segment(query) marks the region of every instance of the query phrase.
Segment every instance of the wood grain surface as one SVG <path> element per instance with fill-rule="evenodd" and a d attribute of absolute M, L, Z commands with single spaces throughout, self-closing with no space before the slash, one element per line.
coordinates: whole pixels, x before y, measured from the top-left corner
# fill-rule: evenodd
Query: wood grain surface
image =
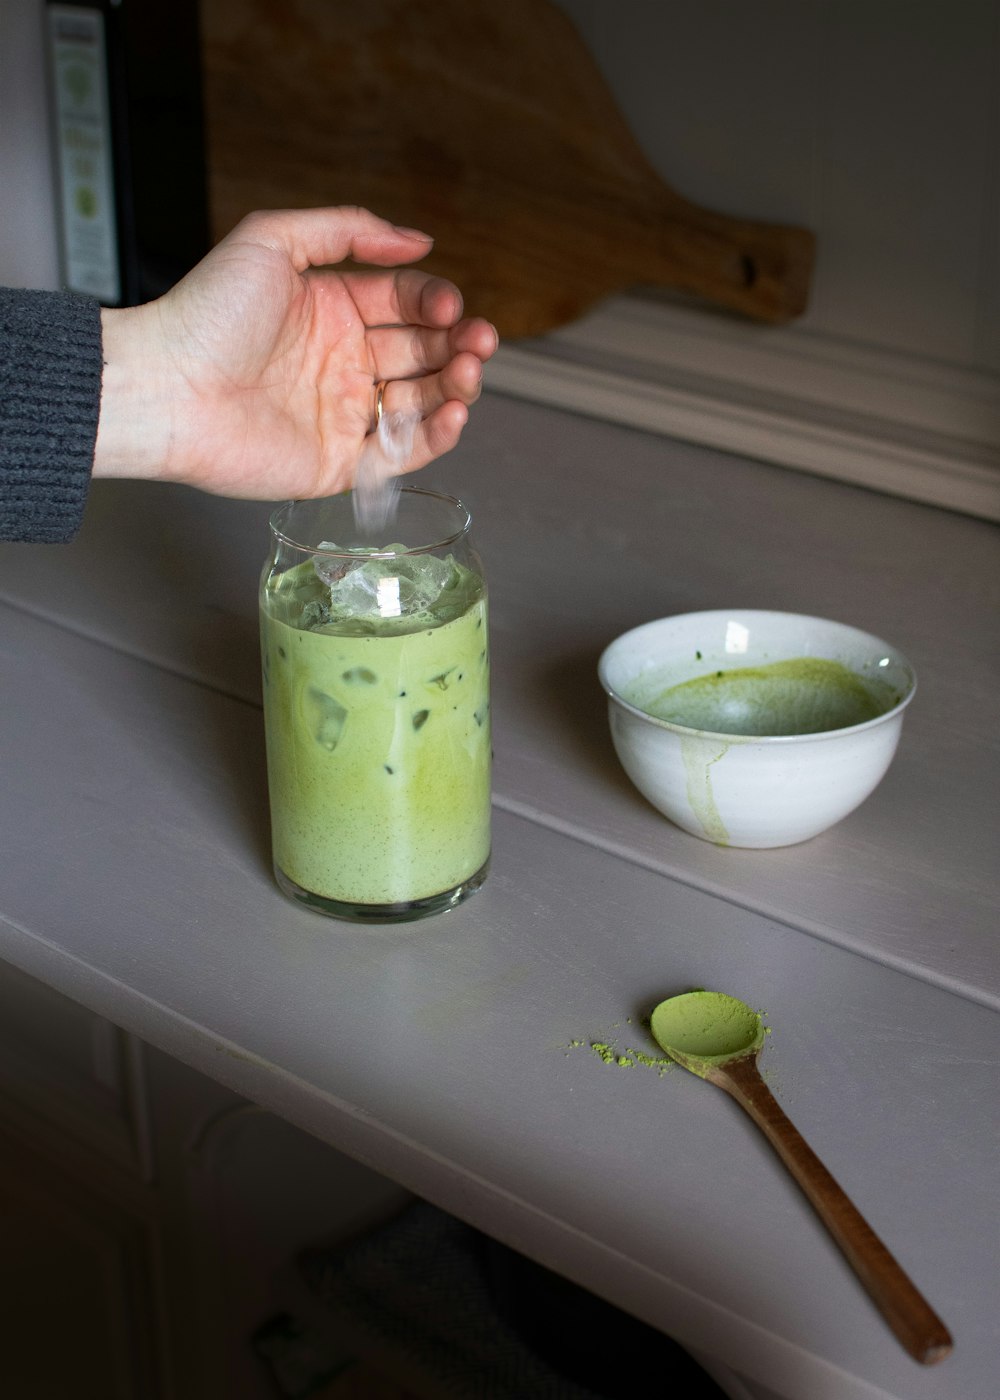
<path fill-rule="evenodd" d="M 464 289 L 468 310 L 489 317 L 505 337 L 533 336 L 574 319 L 609 292 L 636 285 L 677 288 L 761 321 L 784 322 L 805 310 L 815 242 L 808 230 L 744 220 L 695 206 L 668 186 L 644 157 L 583 41 L 567 17 L 543 0 L 367 0 L 363 7 L 331 0 L 202 0 L 207 135 L 213 230 L 218 238 L 252 208 L 357 204 L 436 235 L 436 248 L 424 265 L 451 277 Z"/>
<path fill-rule="evenodd" d="M 953 1343 L 949 1330 L 783 1111 L 761 1076 L 755 1053 L 709 1068 L 705 1077 L 731 1095 L 757 1124 L 805 1195 L 905 1350 L 920 1364 L 937 1364 L 951 1352 Z"/>

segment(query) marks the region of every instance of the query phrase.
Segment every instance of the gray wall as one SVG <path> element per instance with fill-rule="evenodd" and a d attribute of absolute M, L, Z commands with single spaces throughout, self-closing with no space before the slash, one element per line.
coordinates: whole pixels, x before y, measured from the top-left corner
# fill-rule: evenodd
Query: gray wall
<path fill-rule="evenodd" d="M 53 180 L 50 163 L 42 42 L 43 0 L 0 0 L 0 284 L 49 288 L 57 286 L 58 262 Z"/>
<path fill-rule="evenodd" d="M 668 183 L 689 198 L 732 214 L 805 223 L 819 234 L 819 258 L 811 311 L 805 325 L 819 332 L 978 369 L 1000 371 L 1000 7 L 995 0 L 555 0 L 583 32 L 649 159 Z"/>

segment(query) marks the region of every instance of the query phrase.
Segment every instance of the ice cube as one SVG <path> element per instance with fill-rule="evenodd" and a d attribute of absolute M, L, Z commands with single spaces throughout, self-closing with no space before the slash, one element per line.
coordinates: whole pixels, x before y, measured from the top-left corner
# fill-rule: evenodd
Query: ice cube
<path fill-rule="evenodd" d="M 346 560 L 342 557 L 332 557 L 338 554 L 343 555 L 345 551 L 334 541 L 322 541 L 318 547 L 321 551 L 332 551 L 330 555 L 316 555 L 313 559 L 313 568 L 317 576 L 327 585 L 331 585 L 344 576 L 349 569 L 356 566 L 350 560 Z"/>
<path fill-rule="evenodd" d="M 454 585 L 457 571 L 453 559 L 442 560 L 432 555 L 401 555 L 394 558 L 369 558 L 350 568 L 348 572 L 330 582 L 330 610 L 332 618 L 390 617 L 407 617 L 419 613 L 432 612 L 443 590 Z M 403 546 L 387 546 L 386 553 L 401 550 Z"/>
<path fill-rule="evenodd" d="M 314 686 L 309 686 L 305 697 L 307 718 L 313 737 L 318 744 L 329 752 L 333 752 L 339 741 L 349 712 L 336 699 Z"/>

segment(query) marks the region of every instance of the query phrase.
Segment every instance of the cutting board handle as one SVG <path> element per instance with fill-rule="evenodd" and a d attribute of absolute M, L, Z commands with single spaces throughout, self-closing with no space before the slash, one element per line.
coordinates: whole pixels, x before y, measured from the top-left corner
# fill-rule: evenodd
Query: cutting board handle
<path fill-rule="evenodd" d="M 815 256 L 815 234 L 804 228 L 750 221 L 726 216 L 685 201 L 665 188 L 661 229 L 652 271 L 657 282 L 678 287 L 757 320 L 778 324 L 801 315 L 806 308 Z"/>

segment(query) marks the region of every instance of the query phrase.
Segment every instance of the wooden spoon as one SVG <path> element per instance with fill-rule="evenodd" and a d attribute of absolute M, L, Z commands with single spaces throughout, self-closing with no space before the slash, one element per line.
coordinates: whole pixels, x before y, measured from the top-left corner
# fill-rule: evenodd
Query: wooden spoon
<path fill-rule="evenodd" d="M 252 208 L 362 204 L 400 224 L 424 228 L 438 240 L 424 266 L 453 278 L 463 290 L 469 312 L 489 317 L 505 337 L 537 335 L 572 320 L 609 293 L 639 284 L 682 289 L 760 321 L 785 322 L 805 309 L 813 258 L 814 236 L 805 229 L 740 219 L 697 206 L 667 186 L 640 150 L 600 71 L 570 19 L 547 0 L 367 0 L 363 6 L 311 0 L 200 0 L 208 164 L 213 229 L 219 237 Z"/>
<path fill-rule="evenodd" d="M 947 1328 L 779 1106 L 759 1074 L 757 1059 L 765 1038 L 760 1016 L 743 1002 L 719 992 L 696 991 L 668 999 L 656 1006 L 651 1019 L 652 1034 L 666 1054 L 687 1069 L 727 1091 L 761 1129 L 813 1207 L 906 1351 L 923 1365 L 939 1361 L 951 1351 L 953 1343 Z"/>

